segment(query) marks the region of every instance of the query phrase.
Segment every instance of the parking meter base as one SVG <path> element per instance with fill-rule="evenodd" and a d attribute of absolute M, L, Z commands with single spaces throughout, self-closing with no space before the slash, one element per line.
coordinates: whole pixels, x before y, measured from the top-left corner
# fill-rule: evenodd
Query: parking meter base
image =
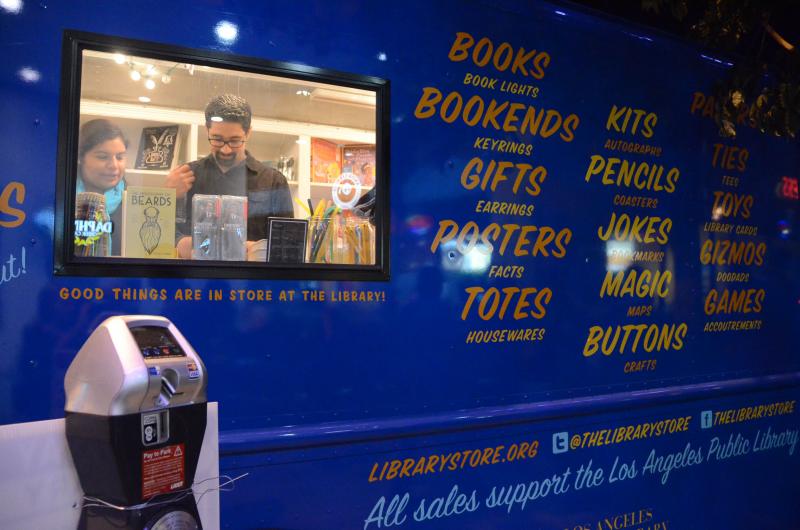
<path fill-rule="evenodd" d="M 118 416 L 104 416 L 66 412 L 66 431 L 68 444 L 85 495 L 98 498 L 116 505 L 128 506 L 141 504 L 158 489 L 144 484 L 149 472 L 145 459 L 163 449 L 179 448 L 183 455 L 168 454 L 166 458 L 181 459 L 180 465 L 173 465 L 175 475 L 181 475 L 182 483 L 178 488 L 182 490 L 191 486 L 196 470 L 207 420 L 207 402 L 169 409 L 170 437 L 162 443 L 145 446 L 141 432 L 141 413 Z M 161 491 L 156 493 L 171 493 Z"/>
<path fill-rule="evenodd" d="M 78 530 L 118 530 L 122 529 L 163 530 L 178 528 L 182 530 L 202 530 L 202 525 L 193 495 L 176 500 L 166 499 L 168 504 L 134 510 L 124 511 L 103 507 L 89 507 L 82 510 Z"/>

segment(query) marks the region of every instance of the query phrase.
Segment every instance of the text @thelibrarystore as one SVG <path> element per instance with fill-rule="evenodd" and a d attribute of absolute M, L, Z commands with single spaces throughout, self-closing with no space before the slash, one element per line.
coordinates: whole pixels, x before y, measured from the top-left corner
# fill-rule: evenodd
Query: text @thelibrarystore
<path fill-rule="evenodd" d="M 613 428 L 604 428 L 591 430 L 580 433 L 574 433 L 569 439 L 569 448 L 574 450 L 618 444 L 631 441 L 641 440 L 674 434 L 688 432 L 691 422 L 692 416 L 684 416 L 634 424 L 624 425 Z"/>

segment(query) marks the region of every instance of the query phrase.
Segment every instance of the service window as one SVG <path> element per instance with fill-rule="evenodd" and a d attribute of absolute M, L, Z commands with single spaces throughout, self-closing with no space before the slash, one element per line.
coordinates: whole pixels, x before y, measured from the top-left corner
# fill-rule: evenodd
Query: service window
<path fill-rule="evenodd" d="M 371 280 L 388 278 L 388 141 L 388 82 L 379 79 L 205 51 L 183 49 L 76 32 L 66 32 L 60 125 L 56 258 L 57 274 L 108 276 L 148 275 L 202 277 L 358 279 Z"/>

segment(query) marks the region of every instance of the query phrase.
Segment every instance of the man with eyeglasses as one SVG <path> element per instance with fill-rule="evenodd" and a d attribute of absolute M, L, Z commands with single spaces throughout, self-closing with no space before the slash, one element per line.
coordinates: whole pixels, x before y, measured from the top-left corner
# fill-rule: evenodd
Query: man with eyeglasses
<path fill-rule="evenodd" d="M 291 194 L 285 177 L 279 172 L 262 164 L 250 155 L 245 148 L 251 129 L 252 109 L 245 99 L 232 94 L 225 94 L 214 97 L 205 108 L 205 119 L 211 153 L 204 158 L 175 168 L 166 177 L 166 186 L 175 188 L 177 198 L 186 197 L 186 222 L 176 224 L 178 258 L 188 259 L 192 257 L 191 219 L 192 197 L 196 194 L 244 196 L 248 198 L 247 241 L 251 242 L 267 238 L 267 217 L 293 217 Z"/>

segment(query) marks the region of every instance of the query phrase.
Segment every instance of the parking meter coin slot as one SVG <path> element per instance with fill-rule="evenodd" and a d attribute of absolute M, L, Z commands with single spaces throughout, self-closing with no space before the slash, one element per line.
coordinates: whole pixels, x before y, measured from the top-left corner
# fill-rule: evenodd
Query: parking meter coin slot
<path fill-rule="evenodd" d="M 167 380 L 162 378 L 161 384 L 162 392 L 166 397 L 168 401 L 175 393 L 175 389 Z"/>
<path fill-rule="evenodd" d="M 144 445 L 153 445 L 158 443 L 158 436 L 160 429 L 160 415 L 156 412 L 151 414 L 142 414 L 142 441 Z"/>
<path fill-rule="evenodd" d="M 142 421 L 142 442 L 144 446 L 149 446 L 167 442 L 169 438 L 169 409 L 151 413 L 145 413 L 141 415 Z"/>
<path fill-rule="evenodd" d="M 199 392 L 203 392 L 205 384 L 203 365 L 195 359 L 189 360 L 185 357 L 159 358 L 145 359 L 148 370 L 148 387 L 145 398 L 142 402 L 140 409 L 141 412 L 163 408 L 168 406 L 173 407 L 193 403 Z"/>
<path fill-rule="evenodd" d="M 170 398 L 176 394 L 177 390 L 174 384 L 167 378 L 165 373 L 165 375 L 162 379 L 162 388 L 165 394 Z"/>

